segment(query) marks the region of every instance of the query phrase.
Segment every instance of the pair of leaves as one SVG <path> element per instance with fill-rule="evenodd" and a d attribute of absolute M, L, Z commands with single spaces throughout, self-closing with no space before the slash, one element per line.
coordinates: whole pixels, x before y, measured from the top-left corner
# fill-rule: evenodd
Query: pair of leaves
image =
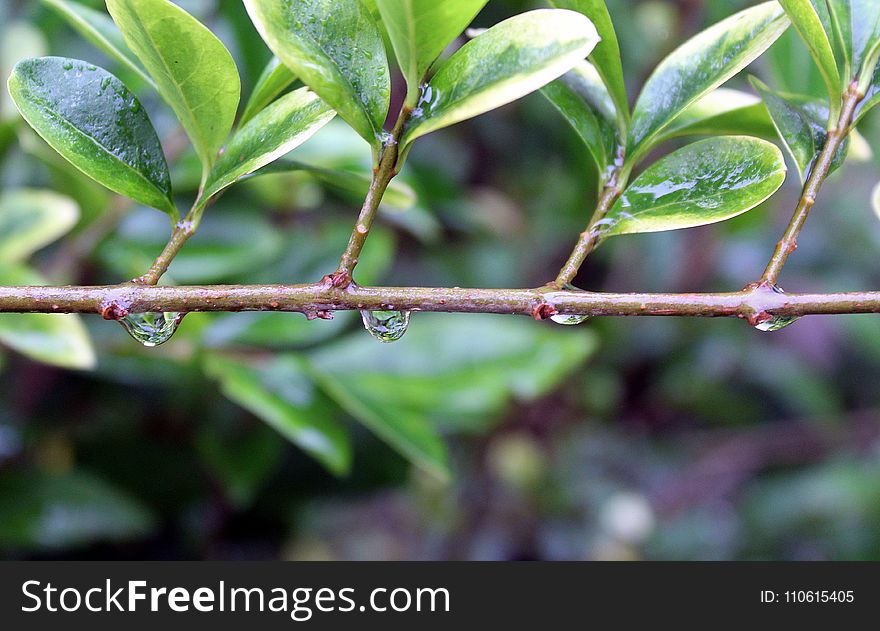
<path fill-rule="evenodd" d="M 511 400 L 532 400 L 546 393 L 586 360 L 596 346 L 591 335 L 532 326 L 515 318 L 501 323 L 492 316 L 439 316 L 420 314 L 417 325 L 401 343 L 379 347 L 367 336 L 345 339 L 307 355 L 281 355 L 269 363 L 213 356 L 206 367 L 209 373 L 218 378 L 225 393 L 284 434 L 305 421 L 311 431 L 324 435 L 324 444 L 330 444 L 326 430 L 317 427 L 324 419 L 337 417 L 332 410 L 317 411 L 311 407 L 322 397 L 309 387 L 318 387 L 340 407 L 417 465 L 441 478 L 448 477 L 446 448 L 437 430 L 479 431 L 484 430 Z M 306 450 L 327 465 L 326 454 Z M 347 448 L 339 444 L 338 454 L 347 454 Z M 435 349 L 431 355 L 425 355 L 425 348 Z M 536 355 L 545 359 L 535 362 Z"/>
<path fill-rule="evenodd" d="M 789 23 L 777 2 L 767 2 L 740 12 L 716 24 L 689 40 L 661 62 L 646 83 L 636 103 L 630 120 L 623 83 L 618 69 L 619 58 L 614 31 L 603 2 L 591 0 L 553 2 L 586 12 L 596 21 L 603 41 L 589 58 L 595 72 L 603 81 L 584 81 L 585 67 L 579 66 L 558 83 L 581 86 L 575 93 L 582 101 L 580 114 L 573 107 L 570 88 L 567 93 L 555 85 L 544 92 L 559 109 L 567 110 L 566 117 L 578 130 L 594 157 L 605 155 L 605 160 L 598 162 L 600 177 L 612 163 L 616 145 L 626 146 L 626 171 L 632 168 L 658 143 L 670 137 L 687 133 L 687 127 L 692 126 L 695 133 L 716 133 L 708 119 L 721 114 L 718 107 L 710 108 L 700 127 L 699 110 L 693 107 L 759 56 L 785 31 Z M 596 133 L 600 130 L 617 129 L 612 147 L 599 147 L 596 138 L 604 139 L 608 132 Z M 715 121 L 723 128 L 729 128 L 735 116 Z M 754 120 L 755 114 L 753 110 L 746 114 Z M 687 126 L 679 120 L 686 115 Z M 607 103 L 613 103 L 614 109 L 609 111 Z"/>
<path fill-rule="evenodd" d="M 537 10 L 503 21 L 464 46 L 442 65 L 422 91 L 421 101 L 416 103 L 416 91 L 431 63 L 485 3 L 461 0 L 443 3 L 408 0 L 377 3 L 409 85 L 408 103 L 417 105 L 402 141 L 403 146 L 428 133 L 494 109 L 539 88 L 566 72 L 590 52 L 599 39 L 591 22 L 581 14 L 558 10 Z M 384 141 L 383 125 L 388 112 L 390 85 L 388 65 L 380 32 L 368 8 L 359 0 L 315 0 L 293 3 L 282 0 L 244 0 L 250 16 L 268 46 L 292 72 L 336 110 L 342 118 L 372 145 L 376 156 Z"/>

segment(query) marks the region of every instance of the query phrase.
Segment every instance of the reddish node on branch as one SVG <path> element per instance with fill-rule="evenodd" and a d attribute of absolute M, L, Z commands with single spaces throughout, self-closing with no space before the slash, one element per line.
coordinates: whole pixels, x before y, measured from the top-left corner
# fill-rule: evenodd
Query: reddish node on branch
<path fill-rule="evenodd" d="M 543 321 L 559 313 L 558 309 L 551 305 L 546 303 L 540 303 L 532 312 L 532 317 L 537 321 Z"/>
<path fill-rule="evenodd" d="M 126 308 L 121 306 L 116 301 L 103 306 L 101 312 L 102 317 L 106 320 L 116 321 L 121 320 L 128 316 L 129 312 Z"/>

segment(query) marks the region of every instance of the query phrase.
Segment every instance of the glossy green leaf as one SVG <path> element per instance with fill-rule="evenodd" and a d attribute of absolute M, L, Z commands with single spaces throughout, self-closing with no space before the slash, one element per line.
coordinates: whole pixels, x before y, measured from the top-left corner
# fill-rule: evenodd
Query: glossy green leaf
<path fill-rule="evenodd" d="M 494 424 L 512 401 L 530 401 L 548 393 L 582 364 L 595 348 L 595 339 L 589 331 L 534 326 L 525 320 L 481 315 L 438 315 L 416 313 L 406 337 L 393 345 L 381 345 L 361 331 L 356 338 L 348 338 L 317 350 L 310 357 L 312 366 L 330 395 L 349 412 L 392 446 L 423 468 L 445 476 L 445 451 L 437 434 L 444 430 L 485 431 Z"/>
<path fill-rule="evenodd" d="M 750 135 L 774 141 L 777 137 L 776 130 L 760 98 L 752 94 L 728 88 L 719 88 L 707 94 L 692 105 L 674 120 L 658 137 L 658 142 L 677 137 L 703 135 Z"/>
<path fill-rule="evenodd" d="M 296 81 L 295 75 L 276 57 L 272 57 L 258 79 L 253 89 L 238 123 L 239 127 L 243 126 L 257 114 L 279 97 L 282 93 Z"/>
<path fill-rule="evenodd" d="M 303 171 L 307 173 L 328 186 L 338 191 L 362 198 L 367 194 L 372 181 L 372 175 L 368 170 L 357 171 L 319 167 L 292 160 L 278 160 L 254 173 L 253 176 L 258 176 L 289 172 Z M 411 186 L 396 178 L 390 183 L 382 200 L 382 204 L 396 209 L 408 209 L 417 203 L 417 195 Z"/>
<path fill-rule="evenodd" d="M 590 59 L 604 82 L 614 102 L 616 111 L 620 113 L 624 121 L 629 121 L 629 107 L 625 85 L 618 40 L 606 4 L 605 0 L 550 0 L 550 4 L 558 8 L 576 10 L 587 16 L 594 24 L 601 39 L 590 55 Z"/>
<path fill-rule="evenodd" d="M 834 36 L 834 42 L 835 50 L 838 55 L 838 61 L 842 82 L 846 85 L 853 77 L 854 70 L 853 61 L 852 32 L 852 21 L 850 0 L 825 0 Z M 818 6 L 822 0 L 814 0 L 814 6 Z"/>
<path fill-rule="evenodd" d="M 334 117 L 335 113 L 313 92 L 306 88 L 301 88 L 282 97 L 260 112 L 234 135 L 211 171 L 198 204 L 202 204 L 222 190 L 247 175 L 283 156 L 307 140 Z"/>
<path fill-rule="evenodd" d="M 212 166 L 232 127 L 240 99 L 240 79 L 233 59 L 223 44 L 207 28 L 185 11 L 167 0 L 107 0 L 108 11 L 122 33 L 130 49 L 135 53 L 154 80 L 161 95 L 178 117 L 201 159 L 206 175 Z"/>
<path fill-rule="evenodd" d="M 678 115 L 703 96 L 721 85 L 761 55 L 789 26 L 789 20 L 777 2 L 770 1 L 742 11 L 712 26 L 686 42 L 663 60 L 645 84 L 634 109 L 628 144 L 628 161 L 634 165 L 652 147 L 656 138 Z"/>
<path fill-rule="evenodd" d="M 426 77 L 429 68 L 451 42 L 462 33 L 485 5 L 488 0 L 445 0 L 441 3 L 434 0 L 377 0 L 376 4 L 386 27 L 400 67 L 408 87 L 407 103 L 414 107 L 419 97 L 419 87 Z"/>
<path fill-rule="evenodd" d="M 334 109 L 350 125 L 375 148 L 380 147 L 384 122 L 388 112 L 390 96 L 390 75 L 383 40 L 373 17 L 360 0 L 306 0 L 298 2 L 283 0 L 243 0 L 249 15 L 268 46 L 285 65 Z"/>
<path fill-rule="evenodd" d="M 595 28 L 585 16 L 575 12 L 558 9 L 546 9 L 528 12 L 503 21 L 467 43 L 442 65 L 423 92 L 422 98 L 403 137 L 403 145 L 407 145 L 418 137 L 500 107 L 540 88 L 564 74 L 589 54 L 598 41 Z"/>
<path fill-rule="evenodd" d="M 66 0 L 41 0 L 58 13 L 66 22 L 86 39 L 109 56 L 122 64 L 138 76 L 147 84 L 155 88 L 155 84 L 152 79 L 141 66 L 137 58 L 128 47 L 123 37 L 110 17 L 104 12 L 93 9 L 78 2 Z"/>
<path fill-rule="evenodd" d="M 727 136 L 698 141 L 667 156 L 651 166 L 633 181 L 608 214 L 598 231 L 600 241 L 615 235 L 664 231 L 710 224 L 728 219 L 750 210 L 771 196 L 784 182 L 786 170 L 782 154 L 776 146 L 764 140 L 743 136 Z"/>
<path fill-rule="evenodd" d="M 779 0 L 783 7 L 808 48 L 821 73 L 826 84 L 832 109 L 832 118 L 836 115 L 841 95 L 841 79 L 829 34 L 816 8 L 811 0 Z"/>
<path fill-rule="evenodd" d="M 89 370 L 95 367 L 96 358 L 89 336 L 79 316 L 70 314 L 26 314 L 10 313 L 0 315 L 0 342 L 28 357 L 37 361 L 65 368 Z M 33 271 L 17 265 L 0 265 L 0 286 L 29 286 L 46 285 L 45 281 Z"/>
<path fill-rule="evenodd" d="M 588 61 L 583 61 L 561 78 L 547 85 L 541 89 L 542 94 L 551 102 L 573 128 L 586 145 L 596 162 L 601 178 L 609 164 L 613 162 L 617 144 L 614 107 L 610 97 L 595 68 Z"/>
<path fill-rule="evenodd" d="M 207 374 L 220 381 L 221 389 L 225 396 L 254 414 L 318 461 L 337 476 L 349 472 L 351 464 L 351 446 L 347 431 L 335 420 L 332 406 L 315 387 L 306 371 L 302 360 L 295 355 L 278 355 L 267 361 L 250 363 L 216 354 L 210 354 L 205 358 L 204 367 Z"/>
<path fill-rule="evenodd" d="M 62 473 L 50 473 L 34 470 L 6 471 L 0 478 L 0 548 L 31 551 L 40 550 L 64 550 L 67 554 L 73 549 L 102 542 L 118 542 L 141 538 L 152 533 L 157 524 L 155 516 L 134 498 L 97 477 L 80 472 Z"/>
<path fill-rule="evenodd" d="M 9 90 L 24 119 L 59 153 L 84 173 L 111 190 L 166 212 L 175 220 L 177 212 L 171 197 L 171 184 L 167 165 L 159 140 L 146 112 L 135 95 L 107 71 L 82 61 L 55 57 L 47 57 L 19 62 L 9 80 Z"/>
<path fill-rule="evenodd" d="M 760 93 L 766 108 L 784 145 L 796 164 L 802 182 L 806 180 L 813 163 L 823 148 L 827 135 L 826 126 L 829 110 L 826 104 L 800 95 L 784 95 L 775 92 L 752 76 L 751 81 L 756 90 Z M 836 170 L 843 163 L 849 143 L 847 139 L 832 164 L 831 171 Z"/>
<path fill-rule="evenodd" d="M 56 240 L 68 232 L 76 223 L 79 217 L 79 208 L 72 199 L 50 191 L 41 190 L 19 189 L 0 194 L 0 263 L 8 263 L 24 261 L 33 253 Z"/>

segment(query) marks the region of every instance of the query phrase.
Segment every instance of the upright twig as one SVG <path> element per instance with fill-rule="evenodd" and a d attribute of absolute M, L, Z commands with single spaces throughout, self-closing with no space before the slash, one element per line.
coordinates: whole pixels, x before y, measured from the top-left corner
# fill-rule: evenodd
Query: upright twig
<path fill-rule="evenodd" d="M 818 194 L 831 169 L 836 156 L 842 144 L 850 133 L 855 111 L 864 96 L 860 90 L 857 82 L 853 82 L 844 95 L 840 117 L 836 127 L 828 131 L 825 143 L 811 170 L 794 213 L 782 238 L 778 243 L 760 281 L 763 285 L 775 285 L 782 269 L 789 256 L 796 250 L 798 236 L 805 223 L 810 211 L 814 205 Z"/>

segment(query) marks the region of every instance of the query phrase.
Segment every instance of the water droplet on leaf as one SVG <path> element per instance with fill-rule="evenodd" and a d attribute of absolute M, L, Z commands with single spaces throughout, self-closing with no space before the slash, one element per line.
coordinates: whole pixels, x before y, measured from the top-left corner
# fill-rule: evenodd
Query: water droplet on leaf
<path fill-rule="evenodd" d="M 382 342 L 389 343 L 398 340 L 406 333 L 410 320 L 411 312 L 407 311 L 365 311 L 360 311 L 365 328 L 373 337 Z"/>
<path fill-rule="evenodd" d="M 756 329 L 763 332 L 772 332 L 780 330 L 796 322 L 800 318 L 795 316 L 781 316 L 773 315 L 767 320 L 755 325 Z M 776 285 L 772 285 L 772 290 L 778 294 L 783 294 L 785 293 L 782 288 Z"/>
<path fill-rule="evenodd" d="M 550 317 L 550 320 L 557 324 L 571 326 L 580 325 L 589 319 L 589 316 L 581 315 L 570 315 L 558 314 Z"/>
<path fill-rule="evenodd" d="M 146 347 L 155 347 L 168 341 L 173 336 L 185 314 L 170 312 L 168 313 L 141 313 L 131 314 L 120 320 L 120 322 L 132 338 Z"/>

